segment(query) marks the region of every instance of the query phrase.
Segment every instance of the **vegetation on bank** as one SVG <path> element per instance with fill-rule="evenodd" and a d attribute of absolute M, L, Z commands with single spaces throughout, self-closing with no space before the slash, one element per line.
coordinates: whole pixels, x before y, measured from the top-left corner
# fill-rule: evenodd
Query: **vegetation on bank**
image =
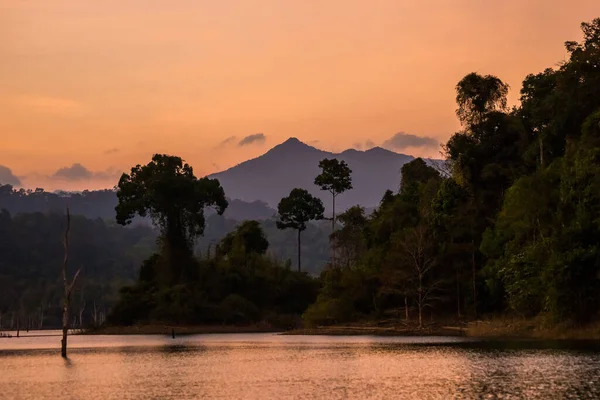
<path fill-rule="evenodd" d="M 508 86 L 495 76 L 468 73 L 456 86 L 457 115 L 463 127 L 443 146 L 448 167 L 439 169 L 418 158 L 402 167 L 402 182 L 397 191 L 383 193 L 380 205 L 370 216 L 359 205 L 331 217 L 331 262 L 317 279 L 302 270 L 301 234 L 312 226 L 309 221 L 324 219 L 323 205 L 303 188 L 295 188 L 279 205 L 274 228 L 294 230 L 297 237 L 297 270 L 269 255 L 270 244 L 263 226 L 256 221 L 242 222 L 204 254 L 195 254 L 195 243 L 206 231 L 205 209 L 212 207 L 221 215 L 229 204 L 217 179 L 195 178 L 193 169 L 177 156 L 155 155 L 149 164 L 135 167 L 118 182 L 117 223 L 129 225 L 135 216 L 153 219 L 159 239 L 150 256 L 143 261 L 136 281 L 120 290 L 120 298 L 112 308 L 108 323 L 114 326 L 152 325 L 157 326 L 259 326 L 288 329 L 301 325 L 316 332 L 401 332 L 441 332 L 444 327 L 465 326 L 469 335 L 570 335 L 574 332 L 588 332 L 592 337 L 600 319 L 600 94 L 600 19 L 582 24 L 583 42 L 566 42 L 569 59 L 560 66 L 524 78 L 520 106 L 507 109 Z M 352 189 L 350 166 L 324 159 L 315 184 L 331 193 L 335 208 L 335 195 Z M 512 315 L 518 323 L 488 317 Z M 53 248 L 53 262 L 58 266 L 60 257 Z M 483 318 L 489 322 L 463 325 Z M 24 265 L 16 259 L 9 265 Z"/>
<path fill-rule="evenodd" d="M 414 321 L 421 327 L 428 321 L 453 316 L 457 320 L 473 320 L 485 315 L 511 314 L 523 318 L 534 318 L 543 314 L 551 326 L 569 325 L 575 327 L 594 324 L 600 317 L 600 97 L 600 19 L 582 24 L 583 42 L 566 42 L 569 59 L 559 67 L 525 77 L 521 91 L 521 105 L 507 110 L 508 86 L 497 77 L 468 74 L 457 85 L 457 114 L 463 128 L 451 137 L 444 147 L 449 169 L 440 172 L 418 159 L 402 167 L 402 184 L 397 193 L 388 192 L 383 197 L 379 208 L 368 218 L 358 206 L 338 216 L 343 226 L 332 235 L 332 243 L 338 255 L 338 265 L 321 273 L 321 288 L 317 300 L 302 316 L 307 326 L 339 325 L 357 321 L 390 319 Z"/>

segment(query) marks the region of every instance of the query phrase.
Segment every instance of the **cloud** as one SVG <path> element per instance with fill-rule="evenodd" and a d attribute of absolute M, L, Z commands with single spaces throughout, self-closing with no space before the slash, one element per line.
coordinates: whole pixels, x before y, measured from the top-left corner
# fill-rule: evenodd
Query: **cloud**
<path fill-rule="evenodd" d="M 6 184 L 10 185 L 17 186 L 21 185 L 21 180 L 16 176 L 12 173 L 11 169 L 2 165 L 0 165 L 0 184 Z"/>
<path fill-rule="evenodd" d="M 266 138 L 266 136 L 262 133 L 258 133 L 256 134 L 252 134 L 245 137 L 239 141 L 238 146 L 240 147 L 252 144 L 261 144 L 265 142 Z"/>
<path fill-rule="evenodd" d="M 54 173 L 52 177 L 54 178 L 74 181 L 79 180 L 88 180 L 92 178 L 93 174 L 92 172 L 82 165 L 78 163 L 76 163 L 69 167 L 65 167 L 61 168 Z"/>
<path fill-rule="evenodd" d="M 365 149 L 369 149 L 375 147 L 375 143 L 371 140 L 366 140 L 365 143 Z"/>
<path fill-rule="evenodd" d="M 120 151 L 118 148 L 110 148 L 112 149 L 108 149 L 103 152 L 105 156 L 106 155 L 109 155 L 117 153 Z"/>
<path fill-rule="evenodd" d="M 99 171 L 97 172 L 91 171 L 80 163 L 75 163 L 71 166 L 58 169 L 50 178 L 56 180 L 71 181 L 94 180 L 105 180 L 118 178 L 121 174 L 121 172 L 114 168 L 110 168 L 104 171 Z"/>
<path fill-rule="evenodd" d="M 384 147 L 399 150 L 410 147 L 427 148 L 436 148 L 439 146 L 439 142 L 435 139 L 430 137 L 422 137 L 402 132 L 398 132 L 390 138 L 385 141 L 382 145 Z"/>
<path fill-rule="evenodd" d="M 230 144 L 231 144 L 237 139 L 236 136 L 230 136 L 223 140 L 216 146 L 213 148 L 217 149 L 222 148 Z"/>

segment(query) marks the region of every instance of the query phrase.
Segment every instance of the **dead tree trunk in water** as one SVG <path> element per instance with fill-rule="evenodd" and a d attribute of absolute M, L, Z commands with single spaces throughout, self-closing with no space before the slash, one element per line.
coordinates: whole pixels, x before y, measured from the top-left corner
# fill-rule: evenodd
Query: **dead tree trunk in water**
<path fill-rule="evenodd" d="M 68 284 L 67 275 L 68 254 L 69 246 L 70 216 L 68 205 L 66 209 L 67 221 L 67 227 L 66 227 L 63 245 L 64 245 L 64 260 L 62 272 L 64 288 L 63 311 L 63 321 L 61 347 L 61 355 L 63 358 L 67 358 L 67 338 L 69 326 L 69 314 L 71 293 L 75 285 L 78 276 L 81 270 L 77 270 L 71 282 Z"/>

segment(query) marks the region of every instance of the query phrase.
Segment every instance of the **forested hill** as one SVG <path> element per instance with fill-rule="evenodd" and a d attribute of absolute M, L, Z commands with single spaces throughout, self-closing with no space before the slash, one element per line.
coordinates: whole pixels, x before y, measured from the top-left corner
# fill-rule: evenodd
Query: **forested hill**
<path fill-rule="evenodd" d="M 77 192 L 67 192 L 63 191 L 49 192 L 39 189 L 34 190 L 16 189 L 10 185 L 4 185 L 0 184 L 0 210 L 5 209 L 13 215 L 20 213 L 49 212 L 63 213 L 68 203 L 72 215 L 80 215 L 93 219 L 97 218 L 115 220 L 115 207 L 118 201 L 115 190 L 101 190 Z M 264 202 L 260 201 L 246 202 L 234 199 L 228 199 L 229 205 L 224 215 L 227 218 L 239 221 L 252 219 L 261 220 L 273 217 L 276 212 Z M 209 208 L 205 211 L 207 215 L 212 215 L 215 211 Z"/>
<path fill-rule="evenodd" d="M 272 207 L 276 207 L 280 199 L 288 194 L 294 188 L 304 188 L 324 202 L 325 208 L 329 208 L 329 194 L 314 186 L 314 179 L 319 173 L 319 161 L 326 158 L 333 158 L 346 162 L 352 171 L 352 180 L 353 190 L 339 195 L 337 201 L 338 210 L 342 211 L 354 205 L 370 208 L 378 206 L 382 194 L 387 190 L 397 191 L 401 180 L 401 167 L 416 158 L 409 155 L 401 154 L 378 147 L 364 151 L 349 149 L 338 154 L 318 149 L 302 142 L 296 138 L 290 138 L 259 157 L 244 162 L 227 170 L 210 176 L 218 179 L 228 196 L 246 201 L 263 200 Z M 442 160 L 426 160 L 429 164 L 441 167 Z"/>
<path fill-rule="evenodd" d="M 16 329 L 16 316 L 21 315 L 21 327 L 41 328 L 60 327 L 60 320 L 63 288 L 60 274 L 64 250 L 62 241 L 66 224 L 65 211 L 41 213 L 20 213 L 13 216 L 5 209 L 0 211 L 0 329 Z M 97 324 L 101 323 L 118 299 L 121 287 L 136 282 L 143 262 L 157 250 L 158 229 L 141 224 L 124 227 L 108 219 L 91 219 L 78 215 L 71 218 L 70 269 L 72 273 L 80 267 L 82 271 L 72 299 L 73 326 Z M 317 275 L 327 262 L 329 255 L 329 222 L 310 224 L 304 235 L 306 239 L 303 244 L 304 260 L 308 272 Z M 236 228 L 240 222 L 215 214 L 207 216 L 205 234 L 196 243 L 195 252 L 201 260 L 214 254 L 223 237 Z M 296 237 L 293 231 L 278 230 L 273 219 L 261 221 L 261 226 L 270 244 L 267 255 L 282 264 L 295 257 L 296 247 Z"/>
<path fill-rule="evenodd" d="M 64 290 L 60 274 L 64 253 L 62 240 L 66 224 L 64 213 L 23 213 L 12 216 L 5 210 L 0 210 L 0 329 L 15 327 L 17 313 L 29 320 L 20 322 L 23 329 L 29 321 L 32 328 L 60 326 L 61 297 Z M 73 216 L 71 221 L 70 256 L 70 270 L 81 269 L 80 279 L 73 295 L 73 315 L 77 326 L 81 317 L 89 325 L 94 317 L 99 322 L 118 298 L 118 291 L 122 286 L 137 280 L 140 265 L 156 248 L 157 232 L 149 227 L 140 226 L 127 228 L 98 219 L 88 219 L 82 216 Z"/>

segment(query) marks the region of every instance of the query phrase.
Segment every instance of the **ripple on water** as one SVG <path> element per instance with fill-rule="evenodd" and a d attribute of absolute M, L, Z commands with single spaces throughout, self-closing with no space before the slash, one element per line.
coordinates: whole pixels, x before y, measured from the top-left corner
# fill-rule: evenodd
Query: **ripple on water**
<path fill-rule="evenodd" d="M 60 398 L 83 399 L 217 398 L 228 399 L 389 399 L 393 398 L 438 399 L 513 398 L 517 399 L 584 398 L 600 398 L 600 354 L 597 343 L 574 346 L 564 344 L 533 342 L 482 342 L 457 338 L 387 338 L 365 337 L 282 336 L 270 334 L 236 334 L 232 335 L 195 335 L 173 339 L 158 335 L 136 336 L 74 336 L 70 338 L 71 351 L 68 362 L 58 356 L 59 337 L 29 337 L 0 340 L 0 392 L 3 398 L 27 399 Z"/>

